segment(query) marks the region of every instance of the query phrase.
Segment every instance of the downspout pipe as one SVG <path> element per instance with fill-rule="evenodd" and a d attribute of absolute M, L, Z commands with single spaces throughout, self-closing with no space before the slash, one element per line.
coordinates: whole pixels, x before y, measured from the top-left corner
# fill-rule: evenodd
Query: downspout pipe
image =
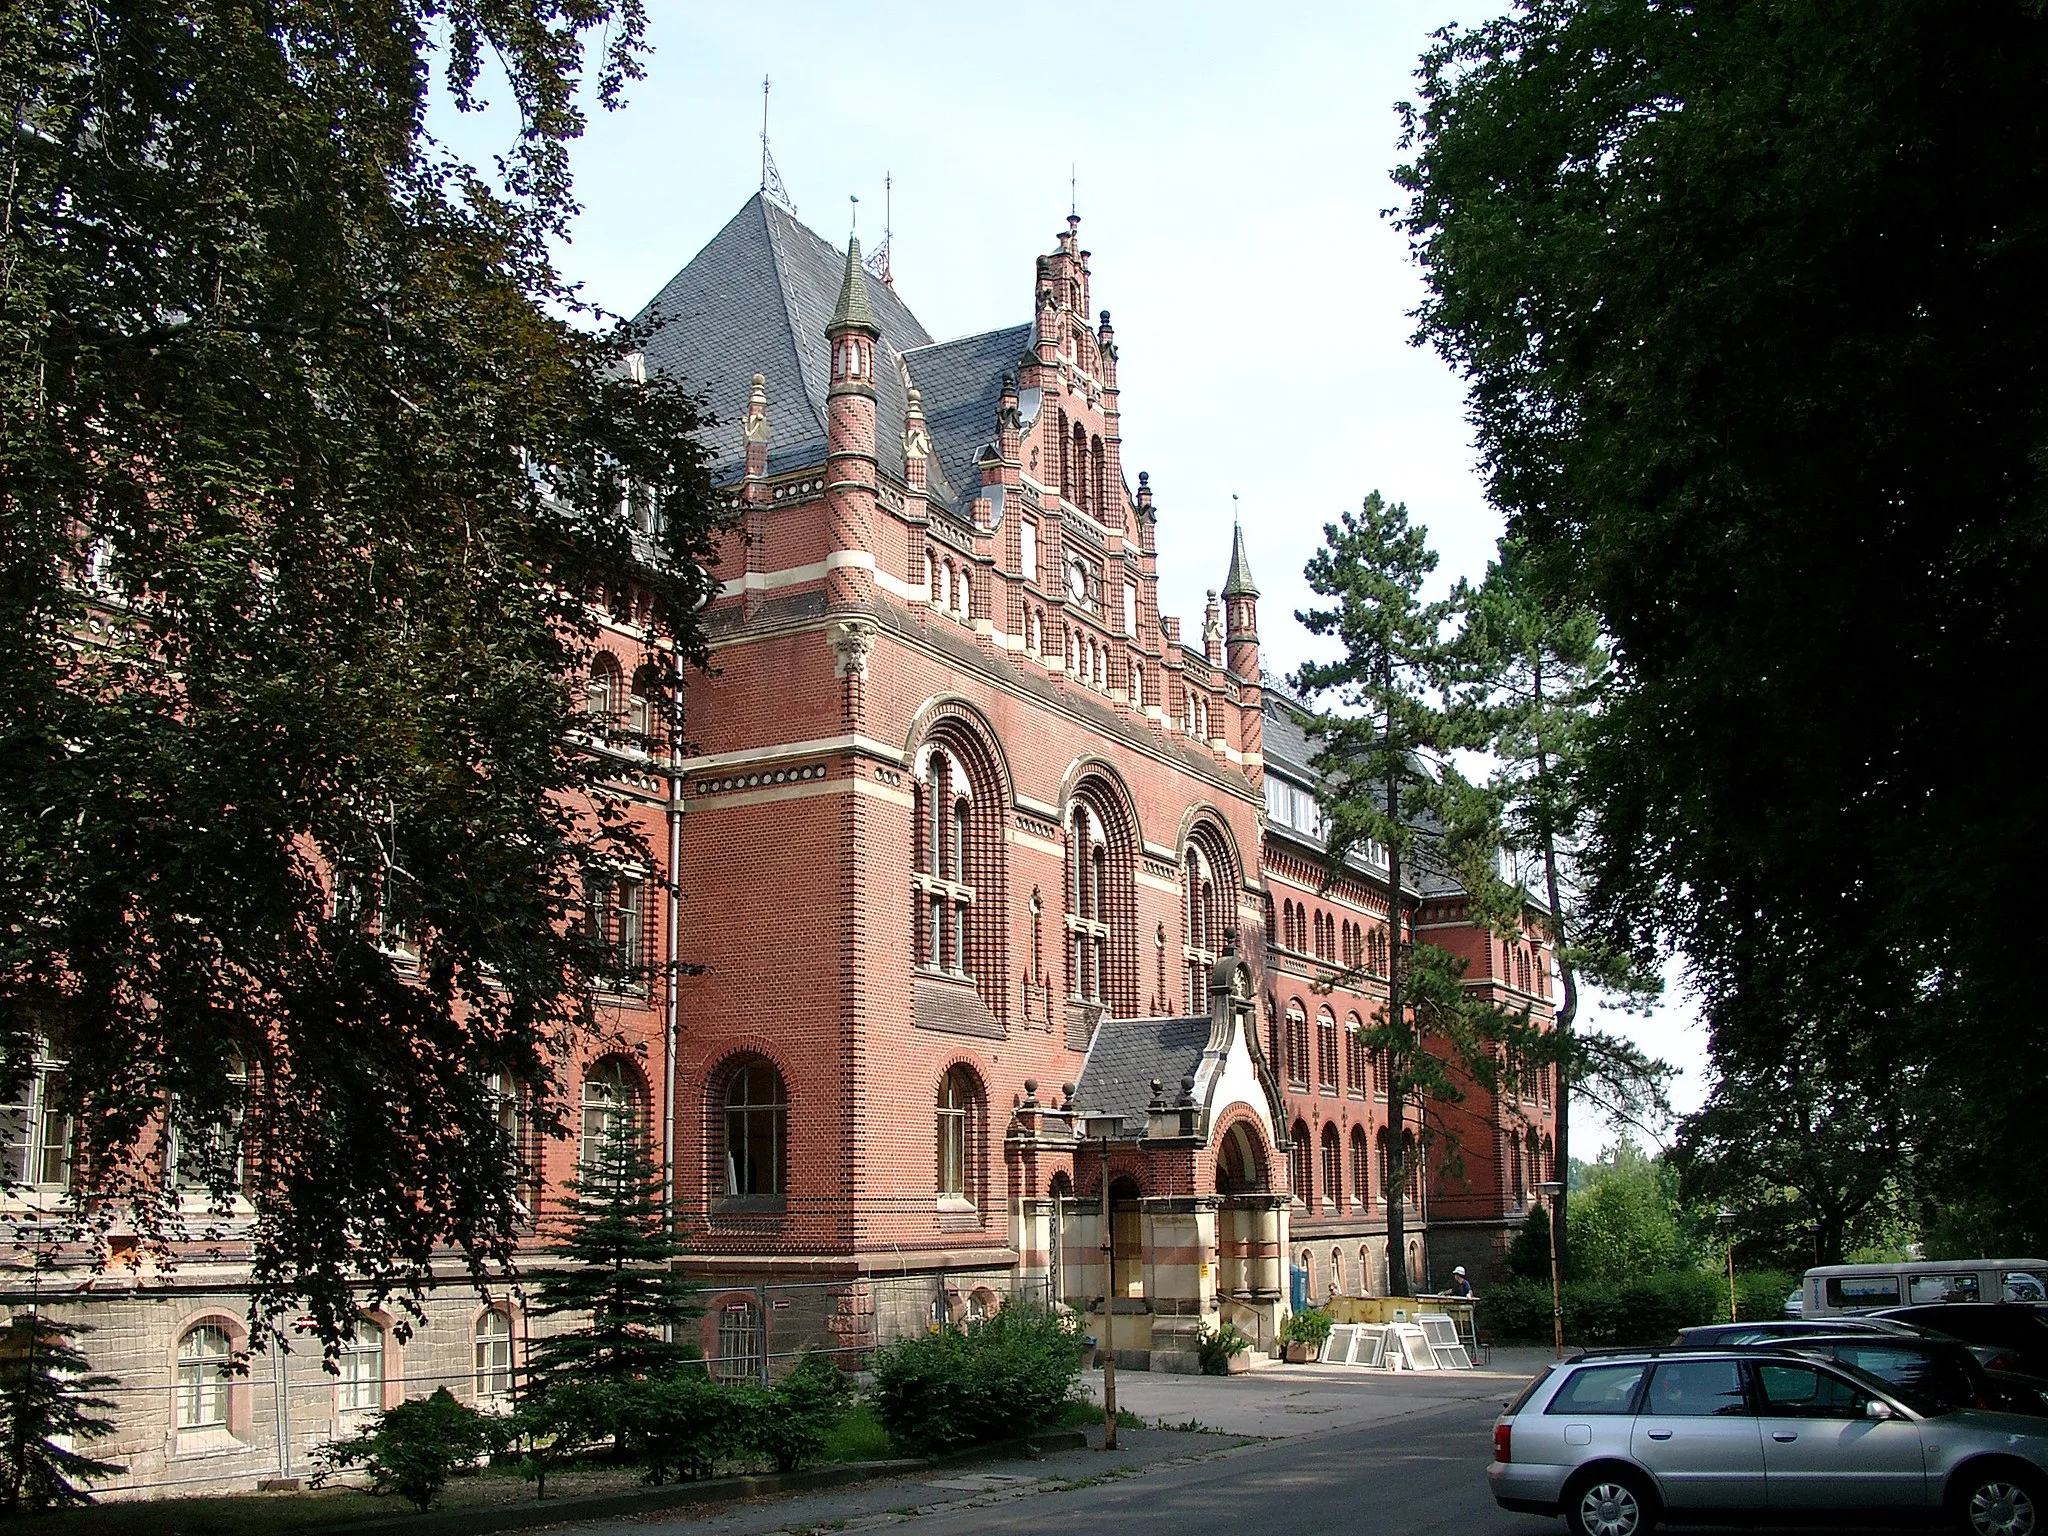
<path fill-rule="evenodd" d="M 679 940 L 683 801 L 682 794 L 681 747 L 684 716 L 682 662 L 677 658 L 668 747 L 668 874 L 666 900 L 664 1071 L 662 1144 L 664 1217 L 671 1233 L 676 1225 L 675 1110 L 679 1016 L 680 945 Z"/>

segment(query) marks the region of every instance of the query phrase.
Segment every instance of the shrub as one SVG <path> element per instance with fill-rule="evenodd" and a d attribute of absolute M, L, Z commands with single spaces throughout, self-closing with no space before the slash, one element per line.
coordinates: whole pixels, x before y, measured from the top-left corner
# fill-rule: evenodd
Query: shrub
<path fill-rule="evenodd" d="M 382 1412 L 372 1424 L 351 1438 L 331 1443 L 321 1454 L 321 1463 L 312 1480 L 316 1487 L 338 1471 L 357 1464 L 367 1467 L 373 1494 L 399 1493 L 423 1513 L 432 1506 L 453 1470 L 473 1464 L 502 1440 L 502 1425 L 455 1399 L 444 1386 L 427 1398 L 410 1399 Z"/>
<path fill-rule="evenodd" d="M 723 1387 L 709 1379 L 701 1367 L 683 1366 L 635 1384 L 625 1390 L 620 1419 L 620 1448 L 644 1468 L 646 1480 L 654 1484 L 713 1476 L 718 1463 L 754 1449 L 746 1418 L 767 1412 L 760 1388 Z"/>
<path fill-rule="evenodd" d="M 1015 1303 L 988 1320 L 891 1343 L 873 1356 L 873 1404 L 896 1444 L 915 1454 L 928 1455 L 1029 1432 L 1054 1418 L 1072 1394 L 1080 1372 L 1075 1325 L 1065 1318 Z"/>
<path fill-rule="evenodd" d="M 619 1436 L 626 1419 L 629 1387 L 602 1379 L 581 1381 L 563 1380 L 525 1398 L 505 1425 L 506 1434 L 525 1443 L 520 1465 L 526 1477 L 535 1482 L 535 1498 L 545 1498 L 546 1479 L 552 1469 L 575 1459 L 593 1445 Z"/>
<path fill-rule="evenodd" d="M 772 1459 L 778 1470 L 791 1471 L 821 1456 L 852 1401 L 853 1385 L 829 1356 L 807 1351 L 794 1367 L 768 1394 L 768 1410 L 750 1437 L 762 1453 Z"/>
<path fill-rule="evenodd" d="M 1314 1307 L 1307 1307 L 1291 1313 L 1282 1329 L 1283 1343 L 1312 1345 L 1318 1348 L 1328 1339 L 1334 1321 L 1327 1311 Z"/>
<path fill-rule="evenodd" d="M 1232 1355 L 1254 1348 L 1254 1340 L 1229 1323 L 1224 1323 L 1214 1330 L 1203 1329 L 1198 1338 L 1198 1355 L 1202 1372 L 1209 1375 L 1225 1375 L 1228 1371 L 1228 1361 Z"/>
<path fill-rule="evenodd" d="M 1738 1271 L 1736 1287 L 1737 1299 L 1737 1321 L 1755 1321 L 1782 1318 L 1784 1304 L 1789 1294 L 1800 1282 L 1800 1277 L 1783 1270 L 1763 1270 L 1747 1273 Z"/>
<path fill-rule="evenodd" d="M 93 1373 L 73 1337 L 93 1330 L 82 1324 L 63 1324 L 31 1309 L 0 1325 L 0 1510 L 7 1512 L 95 1502 L 90 1493 L 76 1484 L 119 1474 L 127 1468 L 85 1455 L 77 1446 L 115 1433 L 116 1423 L 91 1411 L 113 1409 L 114 1401 L 96 1394 L 118 1385 L 113 1377 Z"/>
<path fill-rule="evenodd" d="M 1540 1281 L 1533 1278 L 1510 1278 L 1497 1282 L 1476 1298 L 1476 1323 L 1491 1338 L 1505 1340 L 1537 1340 L 1552 1336 L 1552 1295 L 1547 1273 L 1546 1258 L 1546 1277 Z"/>
<path fill-rule="evenodd" d="M 1631 1280 L 1618 1287 L 1616 1312 L 1609 1342 L 1622 1345 L 1668 1344 L 1680 1329 L 1715 1321 L 1726 1302 L 1725 1284 L 1713 1273 L 1697 1270 L 1671 1270 Z"/>

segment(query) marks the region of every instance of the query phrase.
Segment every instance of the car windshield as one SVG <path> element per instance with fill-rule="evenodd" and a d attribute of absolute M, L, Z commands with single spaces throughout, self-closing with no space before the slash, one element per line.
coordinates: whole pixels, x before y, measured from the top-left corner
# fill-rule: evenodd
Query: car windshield
<path fill-rule="evenodd" d="M 1982 1399 L 1974 1361 L 1960 1346 L 1927 1342 L 1915 1348 L 1901 1342 L 1840 1342 L 1829 1347 L 1835 1360 L 1880 1379 L 1902 1395 L 1910 1397 L 1917 1412 L 1919 1399 L 1942 1403 L 1950 1408 L 1976 1407 Z"/>

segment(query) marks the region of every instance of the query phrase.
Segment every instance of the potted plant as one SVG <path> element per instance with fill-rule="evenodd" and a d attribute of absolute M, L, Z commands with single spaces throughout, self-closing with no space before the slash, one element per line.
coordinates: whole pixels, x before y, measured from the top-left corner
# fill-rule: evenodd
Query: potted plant
<path fill-rule="evenodd" d="M 1227 1321 L 1213 1331 L 1204 1329 L 1199 1338 L 1198 1353 L 1203 1373 L 1210 1375 L 1233 1375 L 1249 1373 L 1251 1366 L 1251 1353 L 1254 1341 Z"/>
<path fill-rule="evenodd" d="M 1281 1336 L 1287 1363 L 1310 1363 L 1316 1360 L 1331 1331 L 1333 1320 L 1327 1312 L 1319 1308 L 1309 1307 L 1292 1313 L 1283 1326 Z"/>

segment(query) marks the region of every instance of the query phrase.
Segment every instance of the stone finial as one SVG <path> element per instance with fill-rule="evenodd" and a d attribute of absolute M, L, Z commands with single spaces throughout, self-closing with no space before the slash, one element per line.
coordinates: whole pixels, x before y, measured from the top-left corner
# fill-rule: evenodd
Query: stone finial
<path fill-rule="evenodd" d="M 1210 664 L 1220 666 L 1223 661 L 1223 635 L 1217 592 L 1212 589 L 1207 592 L 1202 635 L 1204 652 Z"/>
<path fill-rule="evenodd" d="M 768 442 L 770 436 L 765 389 L 765 375 L 757 373 L 753 376 L 744 430 L 745 440 L 748 444 Z"/>
<path fill-rule="evenodd" d="M 1164 1099 L 1164 1086 L 1162 1080 L 1154 1079 L 1150 1081 L 1151 1097 L 1151 1107 L 1156 1108 L 1163 1107 Z"/>
<path fill-rule="evenodd" d="M 1183 1105 L 1192 1104 L 1194 1097 L 1195 1078 L 1191 1075 L 1182 1077 L 1180 1103 Z"/>
<path fill-rule="evenodd" d="M 1071 1082 L 1062 1083 L 1063 1103 L 1062 1107 L 1070 1109 L 1073 1107 L 1073 1101 L 1077 1086 Z"/>
<path fill-rule="evenodd" d="M 931 449 L 931 440 L 921 404 L 921 394 L 917 387 L 912 386 L 907 390 L 904 447 L 906 478 L 913 490 L 924 490 L 927 478 L 927 463 Z"/>

